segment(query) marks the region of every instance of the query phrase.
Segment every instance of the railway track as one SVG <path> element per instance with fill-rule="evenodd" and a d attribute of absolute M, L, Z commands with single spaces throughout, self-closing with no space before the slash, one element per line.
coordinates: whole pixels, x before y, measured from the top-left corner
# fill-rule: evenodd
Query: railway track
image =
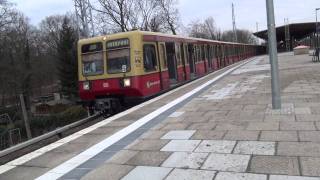
<path fill-rule="evenodd" d="M 8 162 L 26 154 L 45 146 L 56 141 L 76 132 L 92 125 L 104 119 L 103 115 L 97 114 L 92 116 L 85 118 L 73 123 L 60 128 L 58 128 L 55 130 L 32 139 L 11 147 L 4 150 L 0 151 L 0 165 L 2 165 Z"/>

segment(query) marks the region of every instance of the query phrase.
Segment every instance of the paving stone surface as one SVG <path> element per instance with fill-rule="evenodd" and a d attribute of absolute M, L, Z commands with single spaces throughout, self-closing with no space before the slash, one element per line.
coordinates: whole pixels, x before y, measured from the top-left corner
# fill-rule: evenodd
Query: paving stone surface
<path fill-rule="evenodd" d="M 234 151 L 235 154 L 246 154 L 263 155 L 274 155 L 275 153 L 275 142 L 270 142 L 252 141 L 240 141 L 236 146 L 235 150 Z"/>
<path fill-rule="evenodd" d="M 214 130 L 210 131 L 206 130 L 197 130 L 195 134 L 191 137 L 191 139 L 200 140 L 206 140 L 204 139 L 213 140 L 218 140 L 222 139 L 224 135 L 225 135 L 227 131 L 220 131 Z"/>
<path fill-rule="evenodd" d="M 215 128 L 216 127 L 216 123 L 211 122 L 209 123 L 192 123 L 188 128 L 188 129 L 199 130 L 211 130 Z"/>
<path fill-rule="evenodd" d="M 106 178 L 109 179 L 120 179 L 131 171 L 134 167 L 133 166 L 123 165 L 109 164 L 105 164 L 90 172 L 83 177 L 82 180 L 105 180 Z"/>
<path fill-rule="evenodd" d="M 133 157 L 139 152 L 137 151 L 125 150 L 121 150 L 107 161 L 108 163 L 117 164 L 123 164 L 125 163 Z"/>
<path fill-rule="evenodd" d="M 216 173 L 215 171 L 206 171 L 202 170 L 184 169 L 174 169 L 168 176 L 165 180 L 178 180 L 176 179 L 183 180 L 197 180 L 195 179 L 204 180 L 212 180 L 214 177 Z"/>
<path fill-rule="evenodd" d="M 247 130 L 278 130 L 279 128 L 279 123 L 277 122 L 253 122 L 248 124 L 250 125 L 247 128 Z"/>
<path fill-rule="evenodd" d="M 160 150 L 162 151 L 166 151 L 177 152 L 181 151 L 192 152 L 198 145 L 201 141 L 199 140 L 172 140 L 165 146 Z"/>
<path fill-rule="evenodd" d="M 236 143 L 236 141 L 225 141 L 209 140 L 205 140 L 200 143 L 200 144 L 195 150 L 195 152 L 200 152 L 217 153 L 231 153 Z"/>
<path fill-rule="evenodd" d="M 300 141 L 305 141 L 316 142 L 320 142 L 320 131 L 299 131 L 299 135 Z"/>
<path fill-rule="evenodd" d="M 253 173 L 276 174 L 293 175 L 300 175 L 299 170 L 299 165 L 298 158 L 296 157 L 292 157 L 272 156 L 253 156 L 250 162 L 250 169 L 249 171 Z"/>
<path fill-rule="evenodd" d="M 298 176 L 294 176 L 278 175 L 271 175 L 269 179 L 270 180 L 320 180 L 320 178 L 316 177 L 312 177 Z"/>
<path fill-rule="evenodd" d="M 245 172 L 247 168 L 250 158 L 250 156 L 248 155 L 244 155 L 226 154 L 210 154 L 210 155 L 205 162 L 201 168 L 202 169 L 224 171 L 243 172 Z"/>
<path fill-rule="evenodd" d="M 160 138 L 162 139 L 169 139 L 184 140 L 189 139 L 195 132 L 195 130 L 186 130 L 184 131 L 171 131 L 166 134 L 165 135 Z"/>
<path fill-rule="evenodd" d="M 168 158 L 171 153 L 169 152 L 150 151 L 149 151 L 143 151 L 136 154 L 136 155 L 126 162 L 126 164 L 130 165 L 134 165 L 139 166 L 137 165 L 144 166 L 160 166 L 162 162 Z"/>
<path fill-rule="evenodd" d="M 320 177 L 320 158 L 308 157 L 302 157 L 300 158 L 302 173 L 302 175 L 307 176 L 316 176 Z"/>
<path fill-rule="evenodd" d="M 228 131 L 224 137 L 225 140 L 241 140 L 245 141 L 248 140 L 253 141 L 258 140 L 259 135 L 260 131 Z"/>
<path fill-rule="evenodd" d="M 182 168 L 187 169 L 196 169 L 200 168 L 203 163 L 207 157 L 208 155 L 208 153 L 200 153 L 182 152 L 175 152 L 161 165 L 164 167 Z"/>
<path fill-rule="evenodd" d="M 267 176 L 265 175 L 259 174 L 243 173 L 224 172 L 219 172 L 216 177 L 215 180 L 267 180 Z"/>
<path fill-rule="evenodd" d="M 141 139 L 151 139 L 149 140 L 156 139 L 160 139 L 163 135 L 167 133 L 167 131 L 153 130 L 151 130 L 147 132 L 140 136 Z"/>
<path fill-rule="evenodd" d="M 263 141 L 298 141 L 298 136 L 296 131 L 262 131 L 261 133 L 260 140 Z M 301 139 L 301 136 L 300 137 Z"/>
<path fill-rule="evenodd" d="M 320 157 L 320 143 L 308 142 L 279 142 L 278 144 L 277 151 L 277 155 L 290 156 L 307 156 Z"/>
<path fill-rule="evenodd" d="M 165 178 L 170 172 L 173 169 L 169 168 L 160 167 L 142 166 L 138 166 L 135 168 L 126 175 L 122 180 L 151 180 L 149 179 L 157 180 L 161 180 Z"/>
<path fill-rule="evenodd" d="M 216 128 L 214 129 L 217 130 L 244 130 L 248 125 L 248 123 L 244 122 L 234 122 L 230 123 L 221 123 L 217 124 Z"/>
<path fill-rule="evenodd" d="M 132 150 L 136 150 L 141 151 L 145 150 L 154 151 L 159 150 L 169 142 L 169 140 L 139 140 L 141 141 L 137 141 L 131 145 L 127 147 L 127 149 Z"/>
<path fill-rule="evenodd" d="M 313 122 L 281 122 L 280 125 L 280 129 L 285 131 L 286 130 L 316 130 L 315 126 Z"/>

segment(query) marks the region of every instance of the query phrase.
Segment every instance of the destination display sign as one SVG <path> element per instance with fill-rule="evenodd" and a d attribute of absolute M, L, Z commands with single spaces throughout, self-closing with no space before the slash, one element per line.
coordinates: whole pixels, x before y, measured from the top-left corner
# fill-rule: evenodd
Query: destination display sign
<path fill-rule="evenodd" d="M 114 49 L 118 48 L 129 47 L 129 39 L 121 39 L 117 40 L 109 41 L 107 43 L 107 49 Z"/>

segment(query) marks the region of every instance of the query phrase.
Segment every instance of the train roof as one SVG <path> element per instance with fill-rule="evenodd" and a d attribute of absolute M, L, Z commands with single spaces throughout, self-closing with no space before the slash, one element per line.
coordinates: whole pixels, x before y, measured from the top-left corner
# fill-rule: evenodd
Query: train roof
<path fill-rule="evenodd" d="M 94 37 L 83 39 L 79 40 L 79 43 L 82 44 L 90 43 L 103 40 L 107 37 L 109 37 L 113 39 L 119 38 L 123 38 L 125 36 L 130 36 L 138 34 L 140 35 L 153 36 L 166 38 L 170 38 L 171 40 L 174 39 L 182 41 L 199 42 L 208 42 L 221 44 L 238 45 L 256 46 L 260 46 L 259 45 L 249 44 L 238 43 L 221 41 L 199 38 L 187 37 L 179 35 L 174 35 L 156 32 L 155 32 L 135 30 L 133 31 L 121 32 L 113 34 L 105 35 Z"/>

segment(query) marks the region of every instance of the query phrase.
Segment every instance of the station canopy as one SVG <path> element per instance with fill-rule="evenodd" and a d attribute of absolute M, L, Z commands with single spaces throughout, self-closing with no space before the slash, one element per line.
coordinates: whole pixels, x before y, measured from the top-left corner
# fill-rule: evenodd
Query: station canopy
<path fill-rule="evenodd" d="M 290 37 L 295 39 L 300 40 L 310 35 L 316 31 L 316 23 L 314 22 L 309 22 L 305 23 L 295 23 L 287 25 L 288 26 L 289 26 Z M 286 27 L 285 25 L 283 26 L 276 27 L 276 31 L 277 39 L 278 42 L 283 41 L 285 41 L 285 37 Z M 262 39 L 267 40 L 268 38 L 268 31 L 266 30 L 262 31 L 261 31 L 254 33 L 254 35 Z"/>

